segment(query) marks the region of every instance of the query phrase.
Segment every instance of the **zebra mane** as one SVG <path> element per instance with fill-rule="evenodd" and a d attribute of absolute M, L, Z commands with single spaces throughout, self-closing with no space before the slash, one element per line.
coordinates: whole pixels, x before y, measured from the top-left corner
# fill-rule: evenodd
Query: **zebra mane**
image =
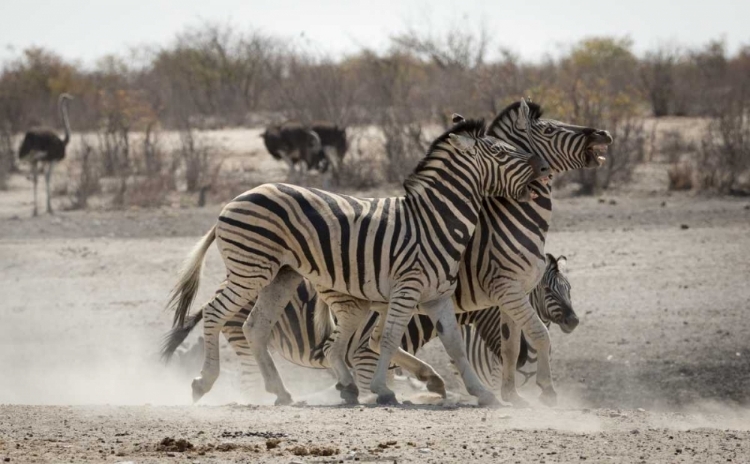
<path fill-rule="evenodd" d="M 404 186 L 407 191 L 409 190 L 409 185 L 418 182 L 417 177 L 426 167 L 431 160 L 436 158 L 435 153 L 437 146 L 442 143 L 446 142 L 451 134 L 469 133 L 471 137 L 476 138 L 484 137 L 486 133 L 485 120 L 481 119 L 476 120 L 472 119 L 468 119 L 459 122 L 439 136 L 431 143 L 424 158 L 422 158 L 413 171 L 404 181 Z"/>
<path fill-rule="evenodd" d="M 489 126 L 490 127 L 494 127 L 503 119 L 513 112 L 518 112 L 520 107 L 521 102 L 519 101 L 513 103 L 509 105 L 499 113 Z M 539 104 L 530 102 L 527 102 L 528 107 L 529 105 L 531 119 L 536 120 L 542 117 L 543 113 L 543 110 Z"/>

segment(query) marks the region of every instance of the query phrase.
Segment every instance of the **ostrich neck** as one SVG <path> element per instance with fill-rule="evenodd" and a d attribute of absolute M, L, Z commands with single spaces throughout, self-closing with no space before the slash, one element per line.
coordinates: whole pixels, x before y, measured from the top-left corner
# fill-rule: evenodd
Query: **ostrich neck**
<path fill-rule="evenodd" d="M 64 126 L 65 134 L 63 142 L 66 146 L 70 139 L 70 133 L 71 133 L 68 114 L 68 110 L 67 106 L 69 101 L 65 98 L 60 105 L 60 117 Z"/>

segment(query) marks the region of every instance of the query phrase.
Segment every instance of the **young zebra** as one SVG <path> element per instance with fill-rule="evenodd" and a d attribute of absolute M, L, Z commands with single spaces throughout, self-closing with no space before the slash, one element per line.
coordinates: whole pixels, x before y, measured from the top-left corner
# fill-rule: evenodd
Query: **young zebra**
<path fill-rule="evenodd" d="M 273 326 L 303 277 L 308 278 L 338 317 L 337 331 L 345 342 L 356 329 L 371 301 L 389 303 L 380 359 L 371 387 L 381 404 L 395 402 L 395 396 L 384 382 L 392 351 L 398 347 L 401 336 L 418 303 L 424 302 L 423 309 L 444 328 L 439 336 L 462 373 L 467 390 L 483 404 L 497 403 L 495 396 L 482 385 L 466 359 L 453 312 L 451 296 L 455 287 L 460 258 L 473 233 L 483 199 L 489 196 L 511 196 L 525 202 L 531 197 L 528 183 L 547 174 L 548 166 L 534 155 L 511 150 L 508 146 L 485 136 L 483 121 L 463 121 L 435 140 L 411 176 L 405 181 L 406 196 L 397 198 L 363 199 L 285 184 L 266 184 L 244 193 L 224 207 L 215 226 L 196 246 L 170 300 L 175 312 L 174 327 L 182 326 L 199 283 L 203 257 L 215 239 L 227 270 L 227 280 L 203 309 L 205 358 L 201 376 L 193 380 L 193 397 L 196 401 L 210 389 L 219 374 L 218 337 L 223 324 L 257 297 L 256 304 L 243 328 L 269 391 L 278 395 L 277 403 L 291 403 L 291 396 L 281 380 L 267 348 Z M 348 402 L 356 402 L 358 391 L 334 340 L 331 350 L 342 396 Z"/>
<path fill-rule="evenodd" d="M 273 330 L 269 345 L 274 351 L 293 364 L 318 369 L 330 368 L 323 352 L 330 347 L 330 336 L 336 327 L 332 320 L 325 324 L 314 324 L 315 307 L 319 300 L 312 284 L 306 278 L 298 287 L 294 297 L 289 301 Z M 495 334 L 509 335 L 507 329 L 502 328 L 499 308 L 493 308 L 456 315 L 464 337 L 464 343 L 469 361 L 485 386 L 492 388 L 500 372 L 502 338 Z M 552 321 L 559 326 L 564 333 L 571 333 L 579 322 L 570 302 L 570 285 L 563 272 L 566 260 L 564 256 L 557 258 L 546 254 L 547 267 L 541 281 L 530 295 L 530 302 L 547 327 Z M 371 311 L 366 321 L 348 341 L 347 365 L 352 368 L 358 388 L 368 388 L 379 356 L 369 348 L 370 338 L 378 320 L 378 312 Z M 241 327 L 251 308 L 245 307 L 231 320 L 226 323 L 223 332 L 239 357 L 244 381 L 255 373 L 255 363 Z M 438 335 L 434 325 L 428 316 L 417 315 L 410 320 L 401 343 L 401 349 L 415 356 L 418 350 Z M 198 311 L 183 327 L 175 329 L 168 334 L 162 355 L 168 359 L 202 318 L 202 312 Z M 536 373 L 536 353 L 522 337 L 521 350 L 516 369 L 527 379 Z M 422 378 L 428 383 L 432 378 Z"/>
<path fill-rule="evenodd" d="M 502 374 L 502 344 L 508 340 L 510 334 L 505 315 L 496 307 L 491 309 L 461 314 L 467 317 L 462 320 L 462 331 L 469 361 L 474 367 L 483 383 L 489 388 L 494 387 L 496 378 Z M 569 334 L 578 326 L 579 320 L 573 309 L 570 297 L 571 286 L 564 273 L 567 260 L 563 255 L 557 258 L 547 253 L 546 257 L 547 267 L 540 282 L 529 295 L 530 303 L 547 329 L 553 321 L 564 333 Z M 537 351 L 521 336 L 519 355 L 515 370 L 523 375 L 526 381 L 536 374 Z"/>

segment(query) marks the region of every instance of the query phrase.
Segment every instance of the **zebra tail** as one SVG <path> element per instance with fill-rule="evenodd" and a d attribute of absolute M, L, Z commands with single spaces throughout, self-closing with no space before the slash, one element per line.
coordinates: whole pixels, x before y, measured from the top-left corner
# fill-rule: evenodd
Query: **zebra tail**
<path fill-rule="evenodd" d="M 215 239 L 216 226 L 213 226 L 209 232 L 202 238 L 191 252 L 180 274 L 178 282 L 173 289 L 167 307 L 174 310 L 173 328 L 175 328 L 183 326 L 190 307 L 196 295 L 199 286 L 204 258 L 209 247 Z"/>
<path fill-rule="evenodd" d="M 316 339 L 321 341 L 316 346 L 312 348 L 312 359 L 320 361 L 324 359 L 325 355 L 325 348 L 329 343 L 335 327 L 335 320 L 329 306 L 323 302 L 321 298 L 318 296 L 315 307 L 313 319 Z"/>
<path fill-rule="evenodd" d="M 196 313 L 197 314 L 192 315 L 184 325 L 175 327 L 166 334 L 163 340 L 161 352 L 161 358 L 165 363 L 169 362 L 171 358 L 177 349 L 184 341 L 190 333 L 202 319 L 203 315 L 203 308 Z"/>

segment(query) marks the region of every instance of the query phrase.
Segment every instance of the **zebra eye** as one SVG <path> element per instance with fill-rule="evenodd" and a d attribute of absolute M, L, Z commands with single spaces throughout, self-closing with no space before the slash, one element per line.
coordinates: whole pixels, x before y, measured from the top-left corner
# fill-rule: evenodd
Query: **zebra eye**
<path fill-rule="evenodd" d="M 548 126 L 543 130 L 543 132 L 545 135 L 549 135 L 553 133 L 555 128 Z"/>

